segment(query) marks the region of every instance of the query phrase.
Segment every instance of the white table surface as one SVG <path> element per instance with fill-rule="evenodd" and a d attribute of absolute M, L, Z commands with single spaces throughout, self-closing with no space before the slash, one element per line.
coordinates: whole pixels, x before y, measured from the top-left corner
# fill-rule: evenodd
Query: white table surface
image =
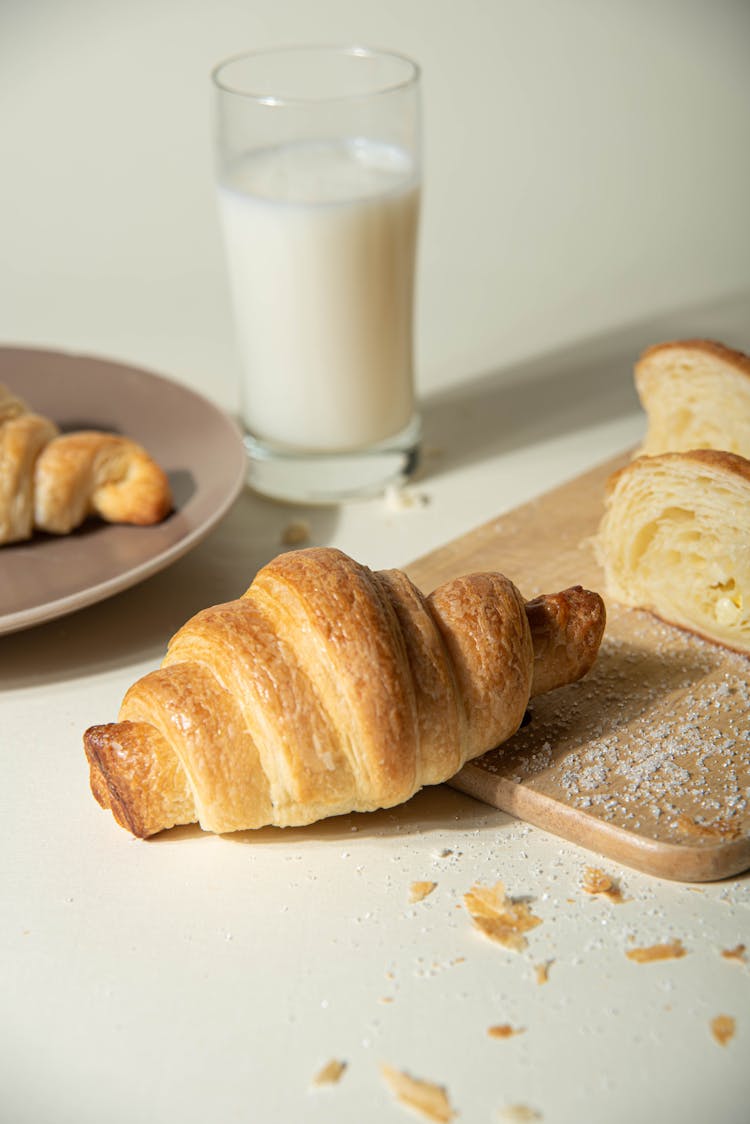
<path fill-rule="evenodd" d="M 219 527 L 190 555 L 135 588 L 69 617 L 0 640 L 0 928 L 3 1018 L 0 1036 L 0 1121 L 7 1124 L 377 1121 L 408 1119 L 381 1079 L 381 1062 L 443 1085 L 464 1122 L 502 1120 L 508 1106 L 526 1105 L 549 1123 L 747 1121 L 750 1101 L 750 969 L 719 954 L 750 939 L 750 879 L 697 887 L 665 882 L 602 862 L 629 899 L 619 906 L 582 893 L 579 880 L 596 857 L 445 787 L 423 792 L 402 808 L 290 830 L 220 838 L 181 828 L 149 842 L 132 840 L 90 796 L 80 734 L 88 724 L 112 719 L 128 684 L 158 663 L 168 637 L 194 610 L 241 593 L 294 518 L 309 521 L 312 543 L 336 545 L 375 568 L 408 561 L 637 441 L 643 425 L 632 386 L 632 363 L 644 345 L 675 336 L 707 334 L 750 349 L 747 143 L 747 8 L 732 3 L 593 6 L 572 0 L 535 5 L 426 3 L 216 4 L 6 1 L 0 14 L 2 172 L 0 176 L 0 342 L 81 350 L 159 370 L 233 410 L 237 370 L 210 183 L 205 75 L 214 60 L 241 47 L 290 41 L 355 39 L 398 47 L 425 65 L 427 189 L 420 254 L 419 367 L 427 455 L 411 508 L 394 510 L 381 500 L 328 509 L 289 508 L 244 493 Z M 475 934 L 461 901 L 472 884 L 500 880 L 542 918 L 523 953 L 508 952 Z M 627 947 L 675 939 L 689 950 L 683 959 L 638 966 L 625 957 Z M 315 1073 L 332 1057 L 348 1063 L 338 1085 L 312 1089 Z M 708 1025 L 719 1013 L 736 1017 L 736 1038 L 722 1048 Z M 429 898 L 413 906 L 408 895 L 415 879 L 438 883 Z M 487 1028 L 505 1022 L 525 1031 L 506 1041 L 488 1037 Z M 538 985 L 534 966 L 549 961 L 549 981 Z"/>

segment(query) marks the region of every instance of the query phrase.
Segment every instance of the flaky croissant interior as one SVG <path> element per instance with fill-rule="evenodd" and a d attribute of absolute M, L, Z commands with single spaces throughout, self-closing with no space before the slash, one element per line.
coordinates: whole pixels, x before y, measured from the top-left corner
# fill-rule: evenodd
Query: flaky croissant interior
<path fill-rule="evenodd" d="M 638 458 L 611 478 L 597 546 L 605 574 L 607 592 L 615 599 L 627 605 L 650 610 L 668 622 L 690 630 L 731 648 L 750 653 L 750 462 L 736 455 L 710 449 Z"/>
<path fill-rule="evenodd" d="M 132 833 L 146 837 L 172 825 L 198 821 L 205 830 L 224 832 L 267 825 L 303 825 L 334 814 L 392 806 L 408 799 L 422 786 L 447 780 L 468 761 L 509 738 L 521 724 L 530 695 L 570 682 L 585 674 L 595 659 L 605 625 L 602 598 L 579 587 L 525 604 L 515 585 L 498 573 L 473 574 L 450 581 L 426 598 L 400 570 L 372 571 L 334 549 L 313 548 L 282 554 L 261 570 L 243 598 L 198 612 L 172 639 L 161 667 L 136 682 L 125 695 L 118 722 L 90 728 L 84 737 L 93 794 Z"/>
<path fill-rule="evenodd" d="M 647 455 L 704 448 L 724 450 L 750 457 L 750 357 L 714 341 L 700 339 L 670 342 L 649 348 L 640 358 L 635 369 L 635 385 L 648 419 L 647 432 L 639 452 Z"/>

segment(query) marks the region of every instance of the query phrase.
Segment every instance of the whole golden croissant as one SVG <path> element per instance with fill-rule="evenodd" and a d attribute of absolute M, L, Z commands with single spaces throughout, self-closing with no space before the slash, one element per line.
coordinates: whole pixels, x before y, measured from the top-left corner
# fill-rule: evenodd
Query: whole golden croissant
<path fill-rule="evenodd" d="M 83 735 L 94 796 L 122 825 L 143 838 L 170 826 L 198 821 L 205 830 L 224 832 L 270 825 L 302 825 L 332 815 L 392 806 L 408 799 L 422 786 L 448 780 L 468 761 L 507 739 L 520 726 L 530 695 L 580 679 L 595 659 L 606 619 L 601 597 L 578 588 L 526 603 L 510 580 L 496 573 L 474 574 L 448 582 L 427 598 L 398 570 L 373 572 L 335 549 L 313 548 L 282 554 L 262 569 L 243 598 L 198 612 L 172 639 L 161 667 L 137 681 L 126 694 L 117 723 L 92 727 Z"/>
<path fill-rule="evenodd" d="M 61 434 L 54 422 L 30 411 L 24 402 L 0 385 L 0 544 L 22 541 L 31 537 L 35 528 L 51 533 L 67 534 L 78 526 L 90 515 L 95 514 L 110 522 L 148 525 L 162 520 L 172 508 L 172 498 L 166 475 L 141 446 L 126 437 L 97 431 L 85 431 Z"/>

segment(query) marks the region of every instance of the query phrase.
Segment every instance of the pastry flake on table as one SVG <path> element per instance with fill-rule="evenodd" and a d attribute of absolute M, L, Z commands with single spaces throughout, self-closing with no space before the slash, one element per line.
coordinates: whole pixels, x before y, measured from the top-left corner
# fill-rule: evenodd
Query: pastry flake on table
<path fill-rule="evenodd" d="M 0 545 L 28 540 L 36 530 L 59 535 L 69 534 L 93 514 L 108 522 L 146 526 L 162 521 L 172 509 L 172 498 L 167 475 L 140 445 L 126 437 L 97 431 L 61 433 L 54 422 L 32 412 L 27 404 L 0 385 Z"/>
<path fill-rule="evenodd" d="M 509 1024 L 495 1024 L 487 1028 L 487 1036 L 497 1039 L 507 1039 L 525 1033 L 525 1028 L 516 1028 Z"/>
<path fill-rule="evenodd" d="M 623 904 L 625 900 L 619 886 L 613 878 L 598 868 L 588 866 L 585 870 L 581 883 L 581 887 L 587 894 L 602 896 L 614 904 Z"/>
<path fill-rule="evenodd" d="M 524 1104 L 516 1104 L 507 1106 L 499 1111 L 498 1118 L 508 1124 L 530 1124 L 533 1122 L 542 1120 L 542 1115 L 536 1110 Z"/>
<path fill-rule="evenodd" d="M 724 959 L 742 964 L 747 962 L 746 948 L 745 944 L 741 943 L 732 948 L 721 950 L 721 955 Z"/>
<path fill-rule="evenodd" d="M 325 1063 L 314 1077 L 312 1083 L 314 1087 L 320 1087 L 327 1086 L 339 1083 L 347 1069 L 348 1063 L 339 1059 L 332 1059 Z"/>
<path fill-rule="evenodd" d="M 546 984 L 549 980 L 549 973 L 550 969 L 555 962 L 552 958 L 535 966 L 535 978 L 538 985 Z"/>
<path fill-rule="evenodd" d="M 411 884 L 409 901 L 413 904 L 423 900 L 435 890 L 437 883 L 433 881 L 416 881 Z"/>
<path fill-rule="evenodd" d="M 626 951 L 627 958 L 639 963 L 647 963 L 680 958 L 686 956 L 687 952 L 680 939 L 676 939 L 670 942 L 661 943 L 650 946 L 633 948 Z"/>
<path fill-rule="evenodd" d="M 528 943 L 524 934 L 542 923 L 540 918 L 533 914 L 526 902 L 508 897 L 502 882 L 498 882 L 493 886 L 489 887 L 476 884 L 464 896 L 464 902 L 475 927 L 489 939 L 507 948 L 517 951 L 521 951 L 526 948 Z"/>
<path fill-rule="evenodd" d="M 715 1017 L 711 1020 L 710 1025 L 711 1033 L 718 1044 L 725 1047 L 734 1036 L 736 1031 L 736 1021 L 734 1017 L 723 1014 Z"/>
<path fill-rule="evenodd" d="M 172 639 L 161 667 L 136 682 L 126 694 L 116 723 L 91 727 L 84 736 L 94 797 L 126 828 L 141 838 L 178 824 L 198 822 L 204 829 L 218 833 L 269 826 L 305 825 L 332 815 L 394 806 L 409 799 L 422 786 L 444 782 L 469 761 L 509 738 L 521 725 L 530 696 L 578 680 L 594 663 L 606 620 L 601 597 L 577 587 L 526 604 L 514 584 L 498 573 L 473 574 L 449 581 L 426 598 L 400 570 L 374 572 L 335 549 L 311 548 L 283 553 L 262 569 L 242 598 L 198 612 Z"/>
<path fill-rule="evenodd" d="M 381 1065 L 382 1077 L 398 1101 L 421 1114 L 426 1119 L 441 1124 L 449 1124 L 457 1114 L 453 1109 L 446 1089 L 442 1085 L 414 1077 L 385 1063 Z"/>

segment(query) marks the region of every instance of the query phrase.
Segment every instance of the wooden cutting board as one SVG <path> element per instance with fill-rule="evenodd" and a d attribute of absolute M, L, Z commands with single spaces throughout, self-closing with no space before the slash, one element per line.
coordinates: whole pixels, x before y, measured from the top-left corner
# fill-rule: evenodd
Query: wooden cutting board
<path fill-rule="evenodd" d="M 750 660 L 663 624 L 644 612 L 626 609 L 608 601 L 605 637 L 595 667 L 582 682 L 533 699 L 525 726 L 507 743 L 466 766 L 450 783 L 455 787 L 535 825 L 618 862 L 661 877 L 685 881 L 709 881 L 731 876 L 750 868 Z M 406 567 L 413 580 L 426 591 L 457 575 L 477 570 L 499 570 L 511 578 L 527 598 L 579 583 L 606 596 L 592 541 L 602 514 L 604 484 L 610 473 L 630 458 L 622 455 L 461 537 Z"/>

